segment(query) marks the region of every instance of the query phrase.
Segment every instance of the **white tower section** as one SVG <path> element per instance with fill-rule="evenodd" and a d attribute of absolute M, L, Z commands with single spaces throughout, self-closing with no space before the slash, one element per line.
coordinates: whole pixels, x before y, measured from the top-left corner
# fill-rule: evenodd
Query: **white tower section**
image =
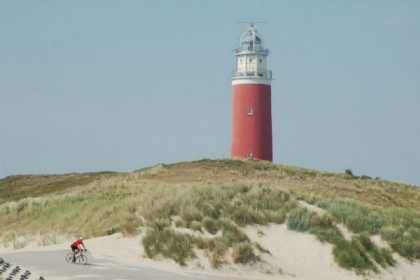
<path fill-rule="evenodd" d="M 236 68 L 232 74 L 232 80 L 233 84 L 248 83 L 257 78 L 258 83 L 266 84 L 270 85 L 272 78 L 272 72 L 267 69 L 267 57 L 269 53 L 269 50 L 264 48 L 264 46 L 262 38 L 252 22 L 248 27 L 247 31 L 239 38 L 239 45 L 236 51 Z M 246 79 L 247 77 L 251 79 Z"/>

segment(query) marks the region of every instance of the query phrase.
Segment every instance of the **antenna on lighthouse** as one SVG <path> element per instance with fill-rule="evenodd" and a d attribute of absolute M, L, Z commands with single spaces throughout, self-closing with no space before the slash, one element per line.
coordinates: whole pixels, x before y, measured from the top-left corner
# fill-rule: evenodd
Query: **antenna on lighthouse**
<path fill-rule="evenodd" d="M 255 24 L 260 23 L 268 23 L 264 21 L 239 21 L 236 23 L 243 24 L 248 24 L 248 27 L 251 29 L 255 29 Z"/>

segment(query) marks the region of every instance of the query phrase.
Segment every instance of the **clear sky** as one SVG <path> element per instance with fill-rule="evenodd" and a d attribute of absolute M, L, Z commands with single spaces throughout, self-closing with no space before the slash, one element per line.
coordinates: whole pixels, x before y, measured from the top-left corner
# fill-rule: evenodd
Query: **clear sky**
<path fill-rule="evenodd" d="M 268 66 L 273 72 L 272 98 L 274 162 L 320 170 L 342 172 L 349 168 L 356 174 L 420 185 L 420 1 L 355 0 L 317 1 L 194 0 L 118 1 L 97 0 L 85 1 L 0 1 L 0 177 L 16 174 L 47 174 L 109 170 L 114 171 L 130 171 L 157 164 L 229 157 L 231 116 L 231 71 L 235 66 L 235 50 L 239 36 L 246 30 L 246 25 L 238 22 L 260 22 L 257 27 L 270 51 Z"/>

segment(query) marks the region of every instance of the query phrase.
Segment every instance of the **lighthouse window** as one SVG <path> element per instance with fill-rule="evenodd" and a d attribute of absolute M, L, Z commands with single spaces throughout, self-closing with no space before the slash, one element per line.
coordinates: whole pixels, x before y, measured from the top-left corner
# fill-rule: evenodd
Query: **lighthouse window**
<path fill-rule="evenodd" d="M 248 152 L 247 155 L 247 159 L 252 159 L 252 152 Z"/>
<path fill-rule="evenodd" d="M 253 110 L 250 106 L 247 111 L 248 116 L 249 115 L 253 115 Z"/>
<path fill-rule="evenodd" d="M 262 61 L 262 59 L 259 59 L 260 64 Z"/>
<path fill-rule="evenodd" d="M 252 59 L 249 59 L 249 62 L 252 62 Z"/>

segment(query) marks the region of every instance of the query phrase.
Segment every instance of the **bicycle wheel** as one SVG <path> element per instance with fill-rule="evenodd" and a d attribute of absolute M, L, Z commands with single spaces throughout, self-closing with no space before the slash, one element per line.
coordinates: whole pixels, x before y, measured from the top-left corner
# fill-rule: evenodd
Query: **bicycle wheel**
<path fill-rule="evenodd" d="M 66 261 L 67 263 L 71 263 L 73 259 L 73 253 L 68 253 L 66 256 Z"/>
<path fill-rule="evenodd" d="M 87 264 L 87 257 L 84 255 L 80 255 L 79 258 L 79 263 L 83 265 Z"/>

